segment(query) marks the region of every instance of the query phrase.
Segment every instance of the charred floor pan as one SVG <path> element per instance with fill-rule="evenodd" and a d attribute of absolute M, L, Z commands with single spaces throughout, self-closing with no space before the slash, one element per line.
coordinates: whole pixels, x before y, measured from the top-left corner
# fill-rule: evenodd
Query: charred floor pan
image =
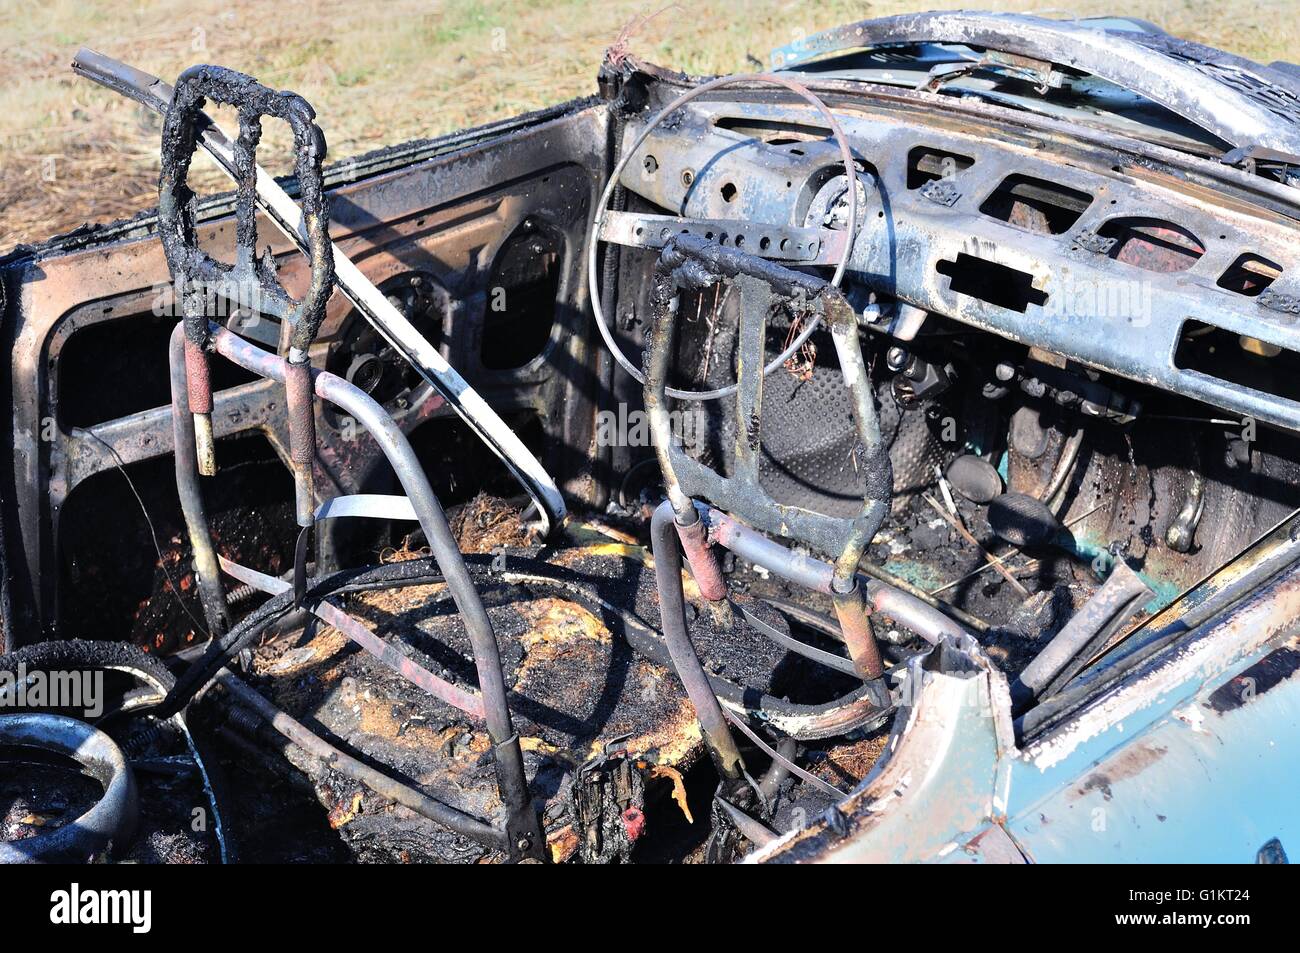
<path fill-rule="evenodd" d="M 552 861 L 630 859 L 636 849 L 669 856 L 702 839 L 706 821 L 695 824 L 684 778 L 710 771 L 693 709 L 669 668 L 638 654 L 624 638 L 630 624 L 643 640 L 655 639 L 655 595 L 644 549 L 612 540 L 554 551 L 514 550 L 494 572 L 500 577 L 533 577 L 535 584 L 492 583 L 493 569 L 486 576 L 487 605 L 498 636 L 531 791 L 546 823 Z M 500 807 L 486 733 L 450 706 L 442 705 L 380 665 L 335 630 L 323 627 L 312 640 L 280 639 L 259 649 L 252 658 L 252 682 L 279 706 L 375 764 L 385 765 L 441 799 L 478 816 L 492 816 Z M 392 808 L 360 785 L 333 780 L 316 786 L 331 823 L 360 859 L 478 861 L 497 858 L 463 840 L 430 850 L 444 840 L 432 822 L 392 816 Z M 349 610 L 433 670 L 462 681 L 472 676 L 470 647 L 444 586 L 422 586 L 355 597 Z M 693 637 L 712 673 L 753 691 L 817 703 L 845 688 L 801 658 L 756 635 L 739 639 L 708 624 L 708 613 L 696 604 Z M 639 778 L 609 804 L 575 791 L 609 787 L 610 767 Z M 824 770 L 838 780 L 848 775 L 839 748 L 825 755 Z M 602 834 L 607 818 L 593 825 L 592 811 L 612 811 L 622 830 Z M 769 621 L 788 629 L 781 614 L 769 608 L 760 610 Z M 566 586 L 587 594 L 581 602 L 566 599 Z M 547 585 L 549 566 L 568 570 Z M 664 813 L 682 815 L 666 823 Z"/>

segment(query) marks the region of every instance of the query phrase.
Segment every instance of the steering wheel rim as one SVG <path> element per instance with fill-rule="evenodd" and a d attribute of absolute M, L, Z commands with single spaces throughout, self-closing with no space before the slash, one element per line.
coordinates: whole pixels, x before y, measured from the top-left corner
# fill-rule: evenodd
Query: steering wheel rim
<path fill-rule="evenodd" d="M 609 178 L 598 203 L 587 251 L 587 264 L 589 297 L 599 333 L 618 364 L 639 384 L 645 384 L 645 376 L 627 357 L 614 339 L 600 303 L 600 290 L 596 267 L 600 230 L 604 223 L 610 199 L 628 163 L 646 141 L 653 130 L 668 116 L 702 94 L 726 86 L 747 83 L 764 83 L 779 86 L 794 93 L 818 110 L 826 120 L 840 151 L 848 183 L 849 205 L 848 239 L 830 284 L 839 289 L 846 270 L 860 222 L 856 169 L 847 139 L 840 124 L 823 101 L 802 84 L 772 73 L 733 74 L 714 79 L 684 92 L 655 115 L 620 158 Z M 820 319 L 814 316 L 788 346 L 763 369 L 766 376 L 779 368 L 802 347 L 820 325 Z M 734 383 L 711 391 L 689 391 L 669 387 L 664 391 L 668 396 L 678 399 L 699 401 L 719 399 L 736 393 L 738 385 Z"/>

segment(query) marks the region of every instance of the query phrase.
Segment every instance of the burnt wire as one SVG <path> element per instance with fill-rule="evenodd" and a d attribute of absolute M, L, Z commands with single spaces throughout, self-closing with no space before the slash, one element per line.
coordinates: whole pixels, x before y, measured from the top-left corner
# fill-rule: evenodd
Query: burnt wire
<path fill-rule="evenodd" d="M 114 467 L 121 473 L 136 501 L 146 522 L 157 557 L 168 586 L 180 606 L 199 632 L 206 638 L 211 639 L 211 634 L 190 609 L 186 603 L 168 568 L 155 526 L 140 493 L 126 470 L 124 462 L 115 448 L 92 431 L 88 429 L 84 431 L 112 455 Z"/>
<path fill-rule="evenodd" d="M 848 797 L 847 793 L 800 767 L 792 760 L 786 757 L 766 742 L 746 724 L 741 717 L 730 711 L 723 709 L 724 716 L 775 762 L 780 764 L 797 777 L 832 797 L 838 802 Z"/>

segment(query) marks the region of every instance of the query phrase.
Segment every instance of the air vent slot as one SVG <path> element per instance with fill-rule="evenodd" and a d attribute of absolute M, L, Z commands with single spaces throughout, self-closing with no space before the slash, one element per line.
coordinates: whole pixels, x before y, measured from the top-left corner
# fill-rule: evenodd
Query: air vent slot
<path fill-rule="evenodd" d="M 1282 273 L 1282 266 L 1255 254 L 1247 253 L 1240 256 L 1220 277 L 1217 282 L 1219 287 L 1242 295 L 1256 297 L 1272 284 Z"/>
<path fill-rule="evenodd" d="M 909 190 L 918 189 L 927 182 L 954 177 L 974 164 L 974 158 L 924 146 L 918 146 L 909 151 L 907 171 L 907 186 Z"/>
<path fill-rule="evenodd" d="M 1300 353 L 1266 342 L 1194 320 L 1184 322 L 1174 359 L 1175 367 L 1181 370 L 1193 370 L 1220 381 L 1291 401 L 1300 402 Z"/>
<path fill-rule="evenodd" d="M 780 121 L 772 121 L 741 117 L 720 117 L 715 122 L 716 128 L 733 132 L 750 138 L 758 139 L 772 145 L 781 145 L 799 141 L 804 142 L 831 139 L 832 131 L 828 128 L 814 125 Z"/>
<path fill-rule="evenodd" d="M 1037 234 L 1062 234 L 1072 227 L 1093 201 L 1089 194 L 1037 178 L 1016 174 L 1005 179 L 980 207 L 980 213 Z"/>
<path fill-rule="evenodd" d="M 1173 273 L 1190 269 L 1204 254 L 1205 246 L 1194 234 L 1177 224 L 1153 218 L 1123 217 L 1109 220 L 1097 231 L 1102 238 L 1113 239 L 1115 243 L 1108 253 L 1110 257 L 1149 271 L 1159 273 Z"/>

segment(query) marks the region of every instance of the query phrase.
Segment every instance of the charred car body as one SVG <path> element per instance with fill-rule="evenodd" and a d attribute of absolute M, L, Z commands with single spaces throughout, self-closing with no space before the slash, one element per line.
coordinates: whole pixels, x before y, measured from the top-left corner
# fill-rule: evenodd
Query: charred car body
<path fill-rule="evenodd" d="M 9 761 L 0 859 L 572 861 L 1284 861 L 1300 820 L 1284 790 L 1299 766 L 1300 398 L 1300 68 L 1258 64 L 1170 37 L 1147 23 L 956 13 L 864 20 L 773 53 L 773 72 L 702 81 L 610 52 L 592 99 L 322 167 L 328 121 L 299 98 L 214 66 L 189 69 L 173 87 L 86 50 L 74 69 L 165 115 L 159 212 L 17 248 L 1 260 L 12 467 L 3 478 L 4 599 L 0 731 Z M 263 117 L 292 126 L 297 175 L 275 182 L 255 164 Z M 194 152 L 209 151 L 237 186 L 201 201 L 186 184 Z M 70 673 L 100 678 L 95 708 L 34 690 Z M 240 127 L 229 139 L 202 112 L 206 101 L 235 107 Z"/>

